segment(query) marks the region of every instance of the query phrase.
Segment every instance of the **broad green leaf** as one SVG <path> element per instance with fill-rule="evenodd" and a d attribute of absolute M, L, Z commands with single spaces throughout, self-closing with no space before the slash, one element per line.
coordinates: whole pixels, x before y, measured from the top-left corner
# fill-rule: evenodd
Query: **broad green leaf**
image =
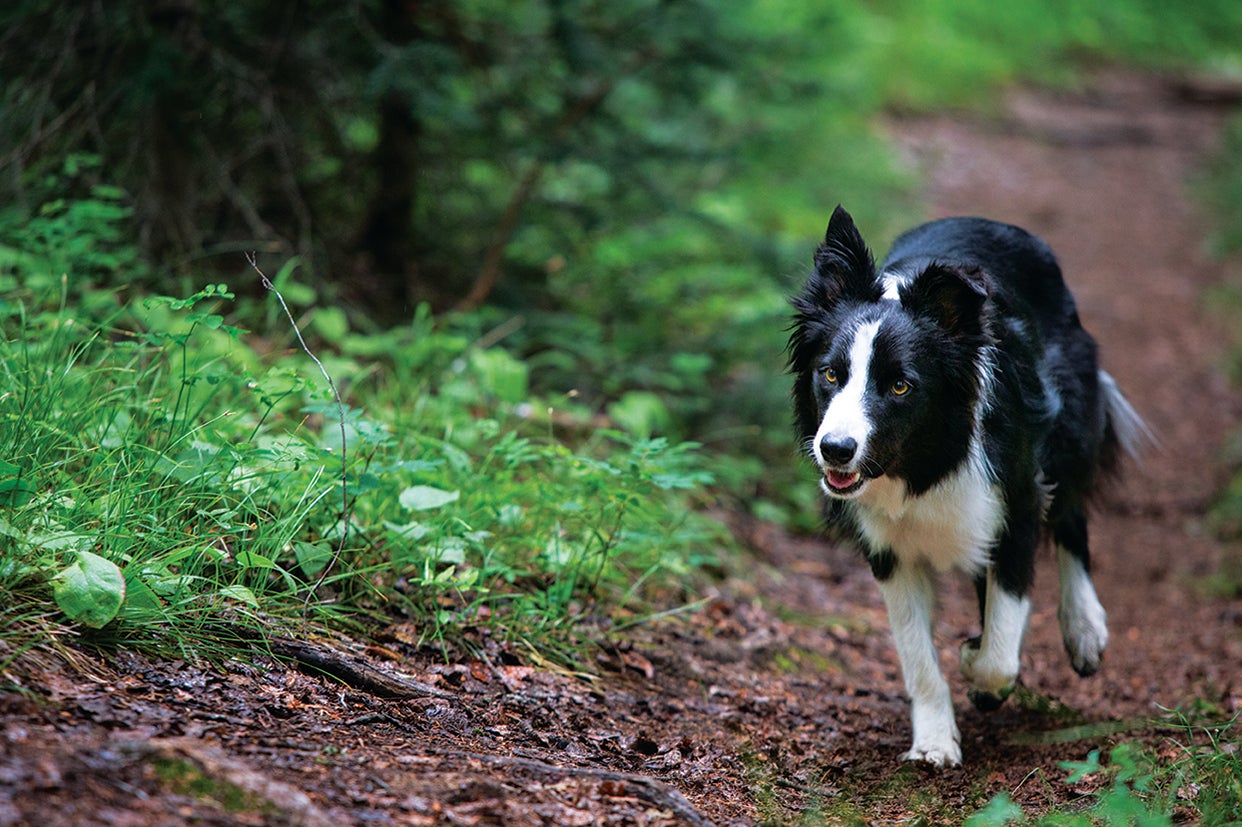
<path fill-rule="evenodd" d="M 349 332 L 348 320 L 344 311 L 336 307 L 319 307 L 314 311 L 313 321 L 314 327 L 324 338 L 333 343 L 338 342 Z"/>
<path fill-rule="evenodd" d="M 671 415 L 662 398 L 654 393 L 642 391 L 626 392 L 618 401 L 607 406 L 608 415 L 622 428 L 634 437 L 647 438 L 654 433 L 667 430 L 671 422 Z"/>
<path fill-rule="evenodd" d="M 237 563 L 244 568 L 253 568 L 272 569 L 276 567 L 275 562 L 269 558 L 263 555 L 248 551 L 241 551 L 236 554 Z"/>
<path fill-rule="evenodd" d="M 1002 827 L 1011 823 L 1021 821 L 1025 815 L 1022 807 L 1015 803 L 1006 792 L 1002 792 L 992 798 L 982 809 L 968 817 L 964 823 L 966 827 Z"/>
<path fill-rule="evenodd" d="M 133 567 L 128 567 L 125 573 L 126 595 L 125 593 L 124 608 L 127 616 L 132 613 L 143 614 L 158 610 L 162 607 L 163 603 L 153 590 L 138 576 L 131 574 Z"/>
<path fill-rule="evenodd" d="M 0 479 L 0 505 L 20 506 L 29 502 L 35 496 L 35 489 L 26 480 L 18 478 Z"/>
<path fill-rule="evenodd" d="M 429 486 L 411 486 L 400 493 L 399 501 L 404 508 L 411 510 L 427 510 L 439 508 L 458 499 L 460 491 L 449 491 Z"/>
<path fill-rule="evenodd" d="M 58 573 L 53 579 L 53 591 L 55 600 L 60 609 L 71 619 L 92 628 L 101 628 L 115 618 L 125 598 L 126 586 L 123 574 L 115 563 L 91 552 L 80 551 L 75 562 Z"/>
<path fill-rule="evenodd" d="M 1059 762 L 1059 768 L 1071 772 L 1065 781 L 1069 784 L 1075 784 L 1081 781 L 1087 776 L 1100 772 L 1103 768 L 1099 760 L 1101 751 L 1097 749 L 1089 752 L 1086 762 L 1068 761 Z"/>
<path fill-rule="evenodd" d="M 438 563 L 447 563 L 453 566 L 464 564 L 465 560 L 465 545 L 461 538 L 449 537 L 444 539 L 440 546 L 436 551 L 435 558 Z"/>
<path fill-rule="evenodd" d="M 405 541 L 417 541 L 428 535 L 432 531 L 431 527 L 416 521 L 404 524 L 398 524 L 388 521 L 384 521 L 383 525 L 393 535 L 393 539 Z"/>
<path fill-rule="evenodd" d="M 329 545 L 323 542 L 315 543 L 296 541 L 294 545 L 294 552 L 300 566 L 307 577 L 314 577 L 321 573 L 331 560 L 334 552 Z"/>
<path fill-rule="evenodd" d="M 233 600 L 244 603 L 254 608 L 258 608 L 258 600 L 252 591 L 248 588 L 242 585 L 232 585 L 219 589 L 218 595 L 224 598 Z"/>
<path fill-rule="evenodd" d="M 499 349 L 472 351 L 470 358 L 470 363 L 479 376 L 485 392 L 492 394 L 502 402 L 513 404 L 523 401 L 527 393 L 529 369 L 527 364 L 516 359 L 507 352 Z"/>

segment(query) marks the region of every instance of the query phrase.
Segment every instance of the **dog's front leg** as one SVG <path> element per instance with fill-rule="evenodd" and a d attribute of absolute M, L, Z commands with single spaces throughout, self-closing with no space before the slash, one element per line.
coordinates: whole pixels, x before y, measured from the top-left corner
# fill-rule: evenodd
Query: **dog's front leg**
<path fill-rule="evenodd" d="M 909 760 L 921 760 L 940 766 L 961 764 L 960 738 L 955 722 L 950 690 L 940 670 L 932 630 L 932 618 L 934 601 L 932 577 L 926 567 L 916 563 L 895 561 L 887 571 L 877 571 L 878 582 L 886 607 L 910 702 L 913 737 L 912 747 L 903 757 Z"/>
<path fill-rule="evenodd" d="M 986 711 L 996 708 L 1013 691 L 1019 674 L 1021 649 L 1031 607 L 1029 596 L 1014 591 L 1001 584 L 994 569 L 987 571 L 982 633 L 979 638 L 968 641 L 961 649 L 960 669 L 972 688 L 970 695 L 972 702 L 979 708 Z"/>

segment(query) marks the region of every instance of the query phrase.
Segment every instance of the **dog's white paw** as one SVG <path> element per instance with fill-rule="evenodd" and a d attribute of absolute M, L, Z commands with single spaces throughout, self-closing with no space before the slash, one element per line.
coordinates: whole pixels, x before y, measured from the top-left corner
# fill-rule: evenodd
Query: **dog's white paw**
<path fill-rule="evenodd" d="M 1084 677 L 1094 674 L 1099 670 L 1103 655 L 1107 646 L 1108 636 L 1104 611 L 1097 601 L 1092 605 L 1085 606 L 1086 611 L 1061 611 L 1060 622 L 1064 645 L 1073 667 L 1078 674 Z"/>
<path fill-rule="evenodd" d="M 1018 663 L 1002 663 L 1000 659 L 982 651 L 978 637 L 964 642 L 960 650 L 960 671 L 973 688 L 979 692 L 1004 700 L 1014 691 L 1019 673 Z"/>
<path fill-rule="evenodd" d="M 953 766 L 961 764 L 960 735 L 954 719 L 954 713 L 947 684 L 933 698 L 923 702 L 912 703 L 911 711 L 912 733 L 912 748 L 901 757 L 909 761 L 922 761 L 938 767 Z"/>
<path fill-rule="evenodd" d="M 1068 552 L 1062 549 L 1058 551 L 1061 583 L 1058 616 L 1064 645 L 1073 667 L 1082 676 L 1088 676 L 1098 671 L 1108 640 L 1106 613 L 1099 600 L 1090 577 L 1083 563 Z"/>
<path fill-rule="evenodd" d="M 946 744 L 916 744 L 907 752 L 902 755 L 903 760 L 925 762 L 937 767 L 957 766 L 961 764 L 961 750 L 958 742 L 952 741 Z"/>

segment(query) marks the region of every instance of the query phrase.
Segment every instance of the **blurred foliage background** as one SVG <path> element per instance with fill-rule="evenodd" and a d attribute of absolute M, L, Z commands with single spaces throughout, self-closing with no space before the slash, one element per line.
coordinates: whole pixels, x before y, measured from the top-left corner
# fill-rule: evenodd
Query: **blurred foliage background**
<path fill-rule="evenodd" d="M 496 411 L 548 427 L 544 442 L 586 443 L 603 427 L 623 433 L 635 480 L 665 491 L 668 478 L 641 463 L 686 439 L 703 443 L 716 493 L 764 517 L 814 524 L 815 487 L 796 483 L 784 376 L 785 296 L 795 290 L 833 205 L 847 204 L 877 248 L 922 215 L 915 172 L 900 164 L 877 122 L 881 113 L 988 107 L 1004 84 L 1023 81 L 1073 86 L 1090 66 L 1111 62 L 1175 71 L 1242 74 L 1242 4 L 1232 0 L 1171 4 L 1154 0 L 879 0 L 868 2 L 777 0 L 130 0 L 65 4 L 51 0 L 13 0 L 0 9 L 0 267 L 9 296 L 76 309 L 77 318 L 121 328 L 186 351 L 185 329 L 142 313 L 120 324 L 117 311 L 150 294 L 232 302 L 222 313 L 251 332 L 231 368 L 265 390 L 267 355 L 292 353 L 293 336 L 242 255 L 256 250 L 343 386 L 348 402 L 382 422 L 350 432 L 375 449 L 439 427 L 444 445 L 505 439 Z M 1212 194 L 1226 241 L 1242 226 L 1236 128 Z M 13 330 L 53 330 L 10 301 Z M 299 414 L 313 424 L 333 415 L 321 397 Z M 219 314 L 191 317 L 188 328 L 221 331 Z M 468 531 L 454 538 L 453 565 L 467 563 Z"/>
<path fill-rule="evenodd" d="M 124 208 L 125 261 L 73 262 L 74 280 L 189 295 L 207 281 L 225 277 L 245 299 L 261 295 L 241 251 L 257 249 L 270 269 L 295 259 L 301 308 L 322 307 L 320 337 L 339 338 L 342 318 L 357 331 L 407 326 L 423 303 L 437 314 L 472 313 L 480 330 L 501 327 L 503 345 L 528 363 L 536 389 L 564 395 L 637 428 L 694 438 L 742 460 L 766 456 L 785 435 L 782 313 L 826 216 L 837 202 L 848 204 L 877 246 L 919 215 L 910 171 L 898 167 L 874 121 L 878 111 L 987 105 L 992 90 L 1020 78 L 1070 85 L 1092 61 L 1237 71 L 1242 10 L 1229 0 L 1206 0 L 1187 10 L 1148 0 L 992 3 L 937 0 L 808 3 L 803 0 L 289 0 L 135 0 L 106 4 L 16 0 L 0 12 L 0 228 L 11 233 L 75 198 L 93 197 L 89 211 Z M 741 462 L 731 479 L 769 480 L 756 463 Z M 98 198 L 100 185 L 116 188 L 117 199 Z"/>

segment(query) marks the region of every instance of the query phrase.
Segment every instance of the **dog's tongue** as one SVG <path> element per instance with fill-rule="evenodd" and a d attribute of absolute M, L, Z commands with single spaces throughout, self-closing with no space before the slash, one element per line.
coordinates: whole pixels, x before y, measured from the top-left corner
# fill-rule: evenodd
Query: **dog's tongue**
<path fill-rule="evenodd" d="M 840 490 L 848 488 L 853 485 L 858 481 L 860 474 L 856 472 L 852 473 L 845 473 L 829 470 L 826 475 L 828 483 L 832 488 Z"/>

